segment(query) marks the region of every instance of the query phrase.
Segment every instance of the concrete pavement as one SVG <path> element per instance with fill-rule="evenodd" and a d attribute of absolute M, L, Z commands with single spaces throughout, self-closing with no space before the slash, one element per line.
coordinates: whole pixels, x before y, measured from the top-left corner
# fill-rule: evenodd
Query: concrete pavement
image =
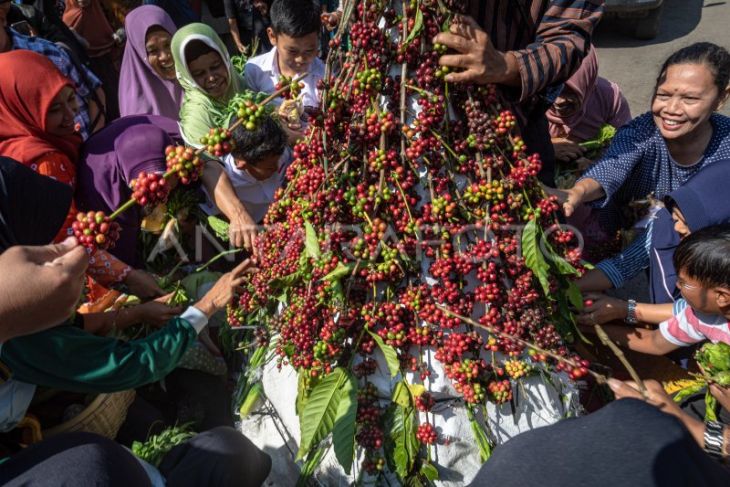
<path fill-rule="evenodd" d="M 636 116 L 649 110 L 653 90 L 658 71 L 665 59 L 677 49 L 698 41 L 711 41 L 730 50 L 730 1 L 706 0 L 665 0 L 659 36 L 651 41 L 643 41 L 632 38 L 630 21 L 625 19 L 604 19 L 599 26 L 593 41 L 597 47 L 600 65 L 600 75 L 619 84 L 631 107 L 632 115 Z M 722 113 L 730 116 L 730 105 L 724 108 Z"/>

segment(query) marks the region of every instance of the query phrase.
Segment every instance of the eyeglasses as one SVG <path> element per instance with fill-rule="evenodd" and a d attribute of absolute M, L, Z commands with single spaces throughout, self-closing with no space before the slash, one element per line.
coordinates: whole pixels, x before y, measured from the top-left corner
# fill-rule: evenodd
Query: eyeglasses
<path fill-rule="evenodd" d="M 691 285 L 687 283 L 680 279 L 678 279 L 676 284 L 680 289 L 691 290 L 699 289 L 699 286 Z"/>

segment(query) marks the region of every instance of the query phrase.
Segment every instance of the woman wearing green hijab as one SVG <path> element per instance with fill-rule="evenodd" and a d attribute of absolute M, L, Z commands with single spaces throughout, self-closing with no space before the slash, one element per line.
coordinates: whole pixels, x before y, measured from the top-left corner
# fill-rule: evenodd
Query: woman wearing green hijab
<path fill-rule="evenodd" d="M 175 63 L 177 77 L 184 91 L 184 95 L 180 112 L 180 127 L 183 138 L 188 145 L 199 148 L 201 137 L 208 134 L 210 129 L 219 125 L 229 101 L 238 93 L 247 89 L 243 79 L 233 67 L 224 44 L 212 28 L 205 24 L 193 23 L 178 30 L 172 38 L 171 48 Z M 256 233 L 256 224 L 236 195 L 230 180 L 220 164 L 210 160 L 206 165 L 201 179 L 209 196 L 230 222 L 229 237 L 232 245 L 245 248 L 255 255 L 254 240 Z"/>
<path fill-rule="evenodd" d="M 200 23 L 192 23 L 178 30 L 173 37 L 171 48 L 175 63 L 178 79 L 185 93 L 180 112 L 180 124 L 183 137 L 187 144 L 196 147 L 201 147 L 200 138 L 208 133 L 210 128 L 218 126 L 219 119 L 224 114 L 225 108 L 236 93 L 240 93 L 246 89 L 245 81 L 232 66 L 226 47 L 214 30 L 210 26 Z"/>

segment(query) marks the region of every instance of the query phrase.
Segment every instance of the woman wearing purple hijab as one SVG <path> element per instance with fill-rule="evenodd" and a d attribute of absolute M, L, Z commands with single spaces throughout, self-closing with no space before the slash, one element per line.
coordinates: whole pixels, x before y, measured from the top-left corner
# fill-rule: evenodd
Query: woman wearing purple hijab
<path fill-rule="evenodd" d="M 151 115 L 138 115 L 120 118 L 92 136 L 83 146 L 77 169 L 76 204 L 82 210 L 100 210 L 109 213 L 117 208 L 131 197 L 130 182 L 138 176 L 141 171 L 160 173 L 166 170 L 165 149 L 168 145 L 182 142 L 176 121 L 168 118 Z M 120 237 L 111 253 L 137 269 L 143 265 L 142 256 L 137 253 L 138 235 L 142 218 L 140 208 L 136 206 L 120 215 L 116 220 L 122 227 Z"/>
<path fill-rule="evenodd" d="M 170 16 L 161 8 L 153 5 L 145 5 L 135 9 L 128 14 L 125 21 L 127 40 L 121 68 L 119 90 L 119 103 L 121 116 L 146 114 L 166 116 L 177 120 L 183 95 L 183 91 L 176 78 L 175 68 L 170 46 L 172 36 L 177 30 Z"/>

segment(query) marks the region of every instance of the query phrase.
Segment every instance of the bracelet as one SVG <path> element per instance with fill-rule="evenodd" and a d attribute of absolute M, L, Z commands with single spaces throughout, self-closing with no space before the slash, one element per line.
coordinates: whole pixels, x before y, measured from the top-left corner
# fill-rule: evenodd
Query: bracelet
<path fill-rule="evenodd" d="M 636 316 L 636 308 L 637 304 L 635 300 L 629 299 L 627 303 L 627 315 L 625 321 L 626 323 L 634 325 L 638 323 L 638 320 Z"/>
<path fill-rule="evenodd" d="M 704 439 L 704 451 L 713 458 L 717 460 L 723 460 L 723 443 L 724 445 L 723 426 L 721 423 L 714 421 L 708 421 L 705 426 Z"/>

